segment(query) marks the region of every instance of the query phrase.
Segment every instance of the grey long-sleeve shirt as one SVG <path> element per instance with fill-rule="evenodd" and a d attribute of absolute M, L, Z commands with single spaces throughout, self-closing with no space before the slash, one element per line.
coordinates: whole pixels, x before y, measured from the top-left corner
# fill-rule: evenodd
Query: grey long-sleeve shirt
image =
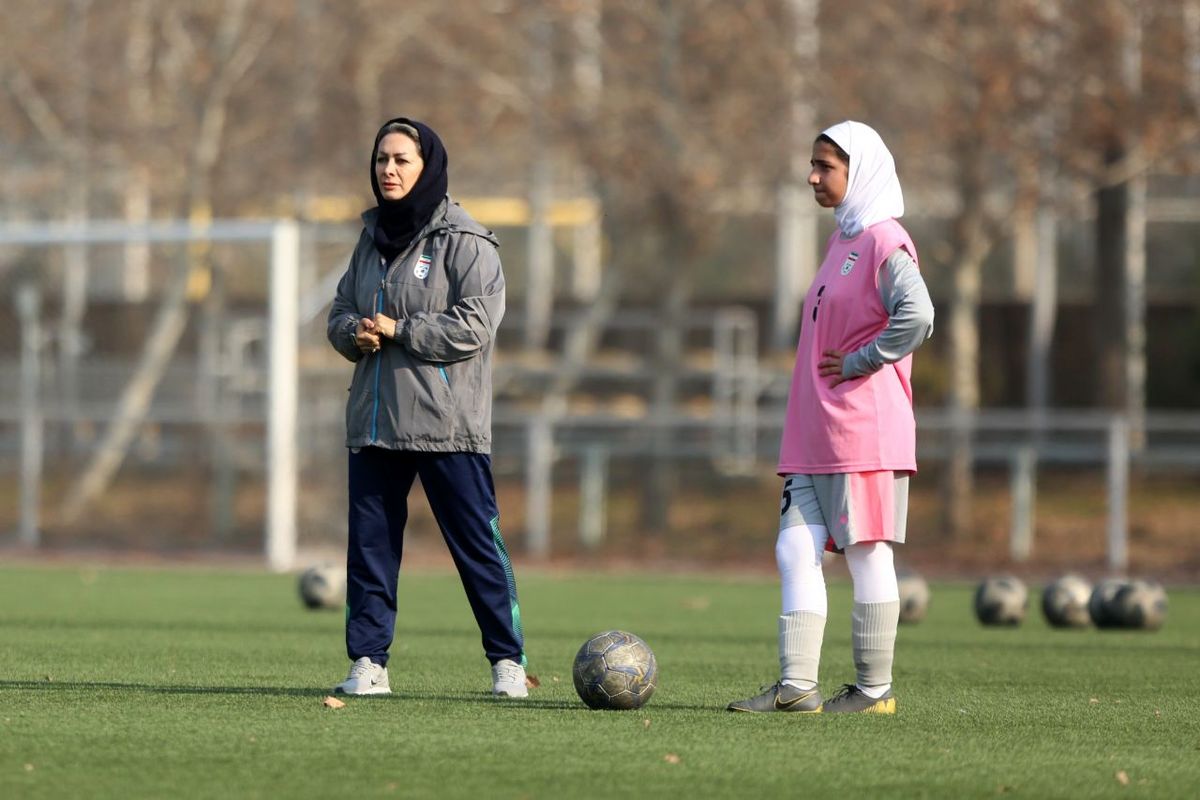
<path fill-rule="evenodd" d="M 847 379 L 869 375 L 881 369 L 884 365 L 898 361 L 914 351 L 933 334 L 934 309 L 928 291 L 916 263 L 906 250 L 898 247 L 880 267 L 879 284 L 880 298 L 890 318 L 886 327 L 874 340 L 846 356 L 842 365 L 842 376 Z"/>

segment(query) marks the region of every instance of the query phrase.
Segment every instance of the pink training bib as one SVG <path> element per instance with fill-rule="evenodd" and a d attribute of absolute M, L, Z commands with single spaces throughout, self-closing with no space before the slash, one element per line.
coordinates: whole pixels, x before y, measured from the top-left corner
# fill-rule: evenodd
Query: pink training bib
<path fill-rule="evenodd" d="M 887 470 L 916 471 L 915 432 L 911 384 L 911 354 L 869 376 L 854 378 L 832 387 L 832 378 L 818 375 L 817 365 L 826 349 L 851 353 L 876 338 L 886 326 L 889 318 L 880 298 L 878 283 L 879 267 L 900 246 L 916 260 L 916 249 L 904 228 L 893 218 L 872 225 L 853 239 L 843 240 L 836 231 L 831 238 L 824 260 L 806 298 L 782 438 L 778 473 L 836 473 Z"/>

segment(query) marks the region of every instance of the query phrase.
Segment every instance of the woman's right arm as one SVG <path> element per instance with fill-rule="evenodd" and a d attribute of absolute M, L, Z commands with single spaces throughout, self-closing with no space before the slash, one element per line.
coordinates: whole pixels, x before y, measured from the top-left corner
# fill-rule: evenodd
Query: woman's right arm
<path fill-rule="evenodd" d="M 352 362 L 358 362 L 364 355 L 355 340 L 356 327 L 361 317 L 354 302 L 354 291 L 356 280 L 355 266 L 358 260 L 352 255 L 347 269 L 338 284 L 327 322 L 327 337 L 336 351 Z"/>
<path fill-rule="evenodd" d="M 914 351 L 933 334 L 934 308 L 917 263 L 905 249 L 897 248 L 879 269 L 879 288 L 880 298 L 889 316 L 887 325 L 877 338 L 844 358 L 841 375 L 847 379 L 869 375 L 881 369 L 884 364 L 894 363 Z"/>

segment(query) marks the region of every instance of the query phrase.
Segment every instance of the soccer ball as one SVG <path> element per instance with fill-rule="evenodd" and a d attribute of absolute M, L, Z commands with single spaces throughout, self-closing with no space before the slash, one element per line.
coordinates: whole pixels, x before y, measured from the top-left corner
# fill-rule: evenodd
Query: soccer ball
<path fill-rule="evenodd" d="M 1042 596 L 1042 610 L 1047 621 L 1054 627 L 1087 627 L 1090 623 L 1089 601 L 1092 591 L 1090 583 L 1078 575 L 1068 574 L 1060 577 L 1045 587 Z"/>
<path fill-rule="evenodd" d="M 299 575 L 298 588 L 301 600 L 308 609 L 335 609 L 344 607 L 346 588 L 346 573 L 344 567 L 325 563 L 309 567 Z"/>
<path fill-rule="evenodd" d="M 1019 625 L 1024 619 L 1028 603 L 1027 591 L 1023 581 L 1013 576 L 988 577 L 978 586 L 974 601 L 974 609 L 977 617 L 983 625 Z"/>
<path fill-rule="evenodd" d="M 612 630 L 594 635 L 581 646 L 574 660 L 572 672 L 575 689 L 585 704 L 592 709 L 625 710 L 641 708 L 650 698 L 657 686 L 657 665 L 654 653 L 642 639 L 630 633 L 618 630 Z"/>
<path fill-rule="evenodd" d="M 930 593 L 928 585 L 922 577 L 915 573 L 904 573 L 898 576 L 899 599 L 900 603 L 899 623 L 915 623 L 924 618 L 927 611 L 930 598 Z"/>
<path fill-rule="evenodd" d="M 1122 623 L 1114 602 L 1118 593 L 1127 585 L 1128 581 L 1121 578 L 1106 578 L 1097 583 L 1093 589 L 1088 603 L 1089 613 L 1094 624 L 1100 628 L 1111 628 L 1120 627 Z"/>
<path fill-rule="evenodd" d="M 1161 628 L 1167 614 L 1167 596 L 1162 586 L 1156 582 L 1144 580 L 1135 580 L 1121 587 L 1113 599 L 1112 607 L 1121 627 L 1155 630 Z"/>

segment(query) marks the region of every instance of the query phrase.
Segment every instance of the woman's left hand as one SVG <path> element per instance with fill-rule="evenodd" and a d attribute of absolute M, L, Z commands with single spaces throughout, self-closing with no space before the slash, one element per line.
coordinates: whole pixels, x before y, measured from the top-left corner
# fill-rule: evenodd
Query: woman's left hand
<path fill-rule="evenodd" d="M 391 339 L 395 339 L 397 321 L 381 313 L 376 313 L 373 320 L 376 329 L 385 337 Z"/>
<path fill-rule="evenodd" d="M 842 376 L 843 361 L 846 353 L 842 351 L 829 349 L 823 352 L 823 356 L 818 363 L 818 369 L 819 375 L 833 378 L 831 386 L 836 386 L 848 379 Z"/>

